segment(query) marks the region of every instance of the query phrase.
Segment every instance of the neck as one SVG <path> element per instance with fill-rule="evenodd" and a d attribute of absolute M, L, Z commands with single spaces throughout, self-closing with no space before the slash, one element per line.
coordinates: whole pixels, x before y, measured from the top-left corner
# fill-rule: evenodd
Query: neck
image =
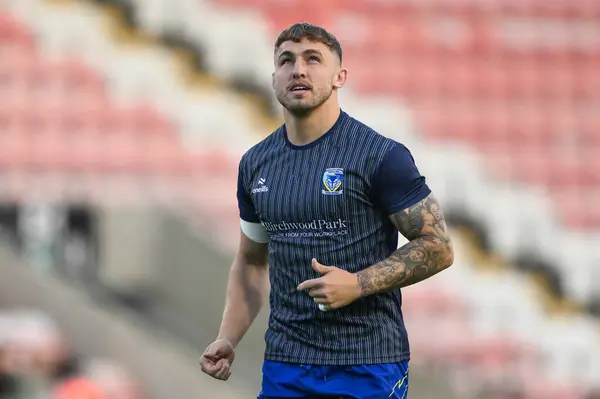
<path fill-rule="evenodd" d="M 284 110 L 284 118 L 288 140 L 294 145 L 300 146 L 308 144 L 316 140 L 330 130 L 336 122 L 339 117 L 341 111 L 337 102 L 330 102 L 328 101 L 308 115 L 301 117 L 295 116 Z"/>

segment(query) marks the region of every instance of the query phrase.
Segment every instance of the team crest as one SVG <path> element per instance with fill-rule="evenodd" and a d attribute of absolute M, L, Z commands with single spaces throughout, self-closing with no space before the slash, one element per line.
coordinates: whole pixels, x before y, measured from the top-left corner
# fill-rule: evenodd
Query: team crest
<path fill-rule="evenodd" d="M 327 168 L 323 175 L 323 182 L 325 189 L 321 190 L 324 195 L 341 195 L 343 191 L 344 172 L 342 168 Z"/>

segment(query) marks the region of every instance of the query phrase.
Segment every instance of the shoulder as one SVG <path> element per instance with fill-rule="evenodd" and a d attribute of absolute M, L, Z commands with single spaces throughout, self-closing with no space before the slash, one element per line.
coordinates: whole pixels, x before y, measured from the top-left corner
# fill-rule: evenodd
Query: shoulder
<path fill-rule="evenodd" d="M 401 144 L 395 140 L 380 133 L 366 123 L 348 115 L 345 129 L 346 133 L 353 136 L 352 140 L 360 146 L 368 145 L 367 149 L 372 153 L 384 153 L 396 146 Z"/>
<path fill-rule="evenodd" d="M 376 168 L 384 161 L 384 159 L 391 156 L 410 155 L 410 152 L 405 145 L 395 140 L 380 133 L 365 123 L 349 116 L 345 131 L 350 137 L 345 138 L 354 143 L 353 147 L 358 151 L 363 153 L 369 160 L 372 166 Z"/>
<path fill-rule="evenodd" d="M 281 126 L 263 139 L 248 149 L 242 156 L 240 162 L 240 167 L 248 168 L 259 164 L 272 153 L 279 151 L 282 144 L 282 126 Z"/>

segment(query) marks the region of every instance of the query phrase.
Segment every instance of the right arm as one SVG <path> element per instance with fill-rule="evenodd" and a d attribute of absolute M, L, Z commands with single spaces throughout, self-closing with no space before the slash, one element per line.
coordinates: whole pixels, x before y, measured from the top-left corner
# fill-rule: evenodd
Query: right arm
<path fill-rule="evenodd" d="M 230 270 L 227 286 L 225 307 L 219 332 L 218 339 L 227 339 L 235 348 L 245 334 L 260 311 L 269 291 L 268 266 L 268 244 L 256 242 L 248 238 L 242 231 L 239 248 Z"/>
<path fill-rule="evenodd" d="M 269 290 L 268 267 L 268 249 L 269 235 L 262 225 L 249 192 L 250 183 L 246 177 L 244 157 L 242 158 L 239 169 L 237 194 L 240 217 L 241 236 L 238 251 L 230 270 L 227 285 L 225 307 L 217 340 L 210 344 L 201 357 L 199 361 L 202 371 L 216 379 L 227 380 L 231 373 L 231 366 L 235 357 L 235 349 L 252 324 L 261 309 Z"/>
<path fill-rule="evenodd" d="M 268 247 L 269 237 L 261 224 L 253 201 L 250 194 L 250 180 L 248 176 L 246 159 L 244 156 L 240 162 L 238 174 L 237 195 L 240 218 L 240 241 L 238 251 L 230 270 L 227 286 L 225 308 L 218 338 L 228 340 L 232 346 L 236 347 L 247 331 L 258 314 L 269 291 L 268 268 Z"/>

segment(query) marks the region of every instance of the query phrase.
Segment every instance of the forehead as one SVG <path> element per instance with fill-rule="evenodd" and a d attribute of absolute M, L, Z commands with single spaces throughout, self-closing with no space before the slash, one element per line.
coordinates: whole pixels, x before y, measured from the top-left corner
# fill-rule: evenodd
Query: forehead
<path fill-rule="evenodd" d="M 320 42 L 316 41 L 312 41 L 308 39 L 304 38 L 300 42 L 288 41 L 283 42 L 279 47 L 276 52 L 276 56 L 280 56 L 282 53 L 287 52 L 297 55 L 301 54 L 308 51 L 317 51 L 321 53 L 326 57 L 332 53 L 328 46 Z"/>

